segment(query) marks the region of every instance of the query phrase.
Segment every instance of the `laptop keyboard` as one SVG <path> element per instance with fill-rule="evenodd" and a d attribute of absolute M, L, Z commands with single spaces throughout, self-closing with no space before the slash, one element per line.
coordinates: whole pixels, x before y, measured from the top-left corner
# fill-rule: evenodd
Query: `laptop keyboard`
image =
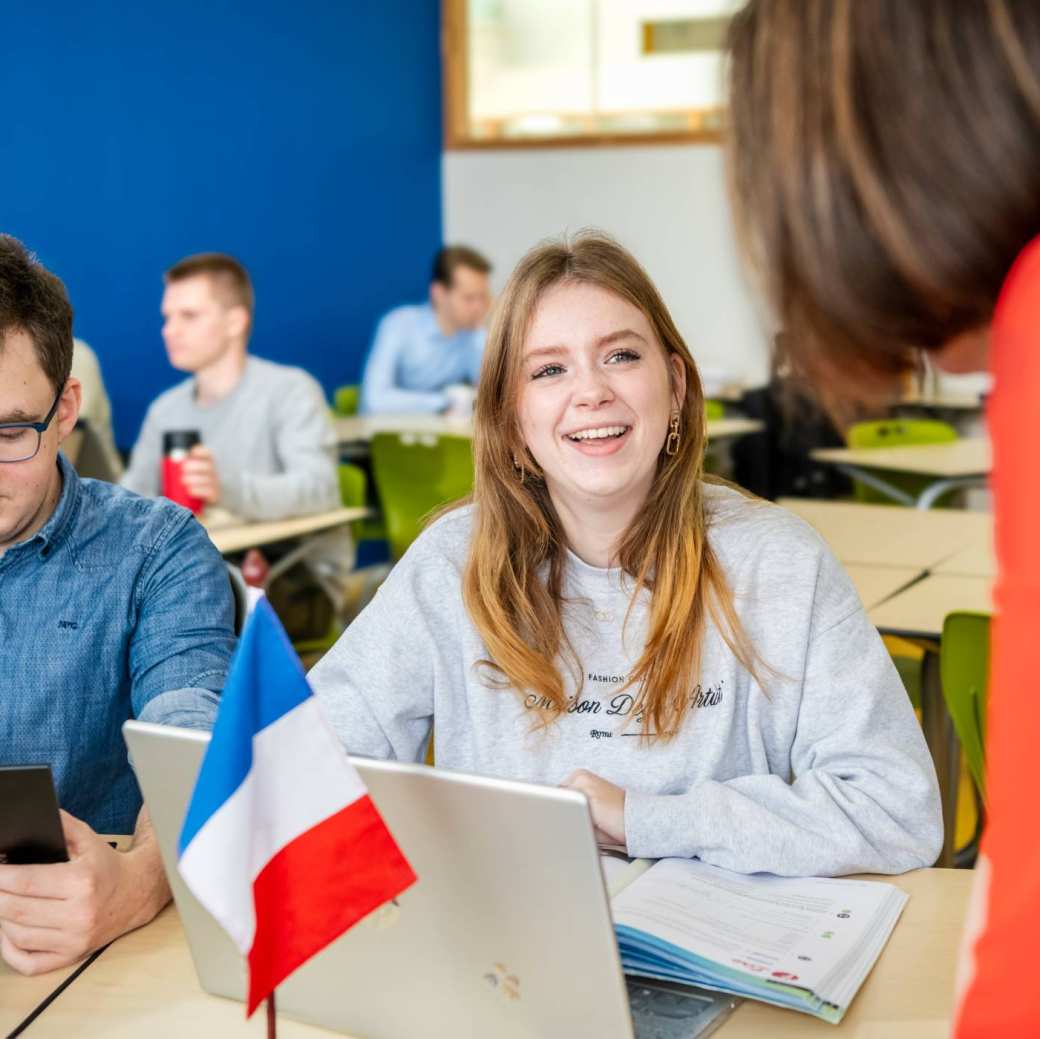
<path fill-rule="evenodd" d="M 710 1035 L 741 1000 L 723 994 L 668 982 L 627 976 L 628 995 L 636 1039 L 696 1039 Z"/>

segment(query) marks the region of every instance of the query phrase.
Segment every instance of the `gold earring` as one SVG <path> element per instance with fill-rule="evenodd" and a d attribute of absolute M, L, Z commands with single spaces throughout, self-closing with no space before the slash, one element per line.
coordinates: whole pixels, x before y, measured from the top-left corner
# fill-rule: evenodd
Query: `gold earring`
<path fill-rule="evenodd" d="M 518 477 L 519 483 L 522 484 L 525 482 L 526 471 L 523 463 L 519 461 L 516 454 L 514 452 L 513 459 L 513 463 L 514 471 Z"/>
<path fill-rule="evenodd" d="M 670 422 L 670 428 L 665 447 L 665 451 L 668 456 L 674 456 L 678 453 L 680 442 L 680 435 L 679 428 L 680 418 L 678 412 L 674 412 L 671 417 Z"/>

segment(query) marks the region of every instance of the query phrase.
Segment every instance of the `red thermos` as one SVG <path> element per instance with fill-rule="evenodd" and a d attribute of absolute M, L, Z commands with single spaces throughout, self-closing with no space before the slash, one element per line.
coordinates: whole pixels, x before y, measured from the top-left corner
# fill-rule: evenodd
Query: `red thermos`
<path fill-rule="evenodd" d="M 162 480 L 162 494 L 171 500 L 190 509 L 196 515 L 200 513 L 204 505 L 203 500 L 190 495 L 182 482 L 181 470 L 191 448 L 200 443 L 202 438 L 197 430 L 165 431 L 163 439 Z"/>

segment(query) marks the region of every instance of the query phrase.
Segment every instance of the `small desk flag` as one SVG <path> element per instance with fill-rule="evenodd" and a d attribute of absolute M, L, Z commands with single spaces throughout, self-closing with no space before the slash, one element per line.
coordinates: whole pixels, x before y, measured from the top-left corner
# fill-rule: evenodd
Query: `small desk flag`
<path fill-rule="evenodd" d="M 179 838 L 179 869 L 188 887 L 224 928 L 247 959 L 250 976 L 247 1016 L 292 972 L 358 921 L 411 885 L 417 879 L 383 821 L 310 688 L 298 658 L 270 605 L 262 598 L 250 616 L 231 667 L 212 735 Z"/>

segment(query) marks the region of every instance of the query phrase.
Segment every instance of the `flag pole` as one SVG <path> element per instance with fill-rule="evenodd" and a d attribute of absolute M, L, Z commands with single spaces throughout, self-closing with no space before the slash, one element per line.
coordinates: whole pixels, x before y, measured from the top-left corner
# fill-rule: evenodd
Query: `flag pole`
<path fill-rule="evenodd" d="M 276 1004 L 274 990 L 266 999 L 267 1035 L 267 1039 L 276 1039 Z"/>

